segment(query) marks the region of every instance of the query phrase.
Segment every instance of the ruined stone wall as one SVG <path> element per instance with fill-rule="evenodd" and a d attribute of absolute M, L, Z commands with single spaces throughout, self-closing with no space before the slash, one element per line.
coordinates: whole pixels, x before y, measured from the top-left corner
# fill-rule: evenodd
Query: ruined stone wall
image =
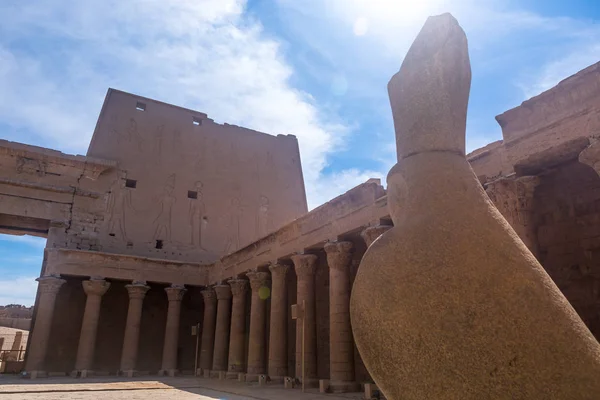
<path fill-rule="evenodd" d="M 273 136 L 231 125 L 216 124 L 204 114 L 109 89 L 87 156 L 108 158 L 117 161 L 124 175 L 112 177 L 105 200 L 104 219 L 100 223 L 98 242 L 103 251 L 199 262 L 213 262 L 221 256 L 237 250 L 299 216 L 307 211 L 297 140 L 294 136 L 286 135 Z M 78 199 L 74 206 L 82 211 L 90 208 L 89 203 Z"/>
<path fill-rule="evenodd" d="M 537 233 L 540 262 L 596 337 L 600 339 L 600 265 L 600 178 L 593 169 L 576 161 L 572 161 L 550 172 L 540 176 L 540 183 L 535 192 L 534 202 L 537 225 Z"/>

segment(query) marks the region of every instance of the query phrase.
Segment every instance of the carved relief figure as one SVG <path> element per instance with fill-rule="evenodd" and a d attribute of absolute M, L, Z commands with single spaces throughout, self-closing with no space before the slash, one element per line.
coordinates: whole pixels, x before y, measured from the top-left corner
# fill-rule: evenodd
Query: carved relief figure
<path fill-rule="evenodd" d="M 225 224 L 226 234 L 226 239 L 225 243 L 224 254 L 228 254 L 239 249 L 240 247 L 240 223 L 242 218 L 243 210 L 237 197 L 233 197 L 231 201 L 229 212 L 226 216 Z"/>
<path fill-rule="evenodd" d="M 176 174 L 172 174 L 168 178 L 166 182 L 161 196 L 158 201 L 158 203 L 160 210 L 157 217 L 154 221 L 156 227 L 154 233 L 153 240 L 163 238 L 167 241 L 171 241 L 171 232 L 172 210 L 176 200 L 175 196 L 173 194 L 175 183 Z M 160 236 L 163 234 L 164 232 L 164 236 Z"/>
<path fill-rule="evenodd" d="M 202 245 L 202 241 L 203 235 L 206 230 L 208 224 L 208 220 L 205 214 L 205 205 L 203 201 L 203 195 L 202 190 L 204 185 L 199 181 L 195 183 L 195 187 L 197 194 L 197 199 L 189 199 L 189 215 L 191 230 L 191 244 L 198 247 L 203 250 L 206 250 Z"/>
<path fill-rule="evenodd" d="M 269 205 L 269 198 L 265 196 L 260 196 L 260 204 L 258 209 L 257 218 L 257 238 L 265 237 L 270 231 Z"/>
<path fill-rule="evenodd" d="M 108 230 L 110 236 L 114 236 L 118 232 L 123 241 L 128 241 L 126 233 L 125 217 L 127 209 L 134 210 L 131 199 L 131 192 L 125 186 L 125 180 L 119 179 L 112 183 L 109 193 L 107 205 L 107 212 L 109 213 Z"/>

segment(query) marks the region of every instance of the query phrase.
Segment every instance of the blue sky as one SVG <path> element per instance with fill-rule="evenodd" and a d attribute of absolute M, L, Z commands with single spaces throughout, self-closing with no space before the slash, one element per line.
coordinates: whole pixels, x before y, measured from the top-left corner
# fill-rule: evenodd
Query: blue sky
<path fill-rule="evenodd" d="M 407 50 L 427 15 L 450 11 L 456 16 L 468 35 L 473 76 L 467 131 L 468 151 L 502 137 L 494 117 L 583 68 L 600 60 L 600 9 L 596 1 L 472 0 L 148 0 L 1 0 L 0 9 L 0 137 L 84 155 L 108 86 L 202 111 L 217 121 L 233 123 L 274 134 L 295 134 L 299 139 L 309 204 L 312 208 L 372 177 L 384 177 L 395 160 L 395 144 L 386 88 L 387 81 L 398 69 Z M 36 238 L 0 237 L 0 302 L 18 301 L 31 304 L 35 285 L 27 283 L 38 275 L 44 243 Z"/>

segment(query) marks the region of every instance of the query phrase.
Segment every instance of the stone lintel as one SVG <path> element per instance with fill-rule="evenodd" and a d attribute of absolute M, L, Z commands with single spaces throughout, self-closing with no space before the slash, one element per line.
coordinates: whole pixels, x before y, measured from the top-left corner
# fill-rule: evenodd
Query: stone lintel
<path fill-rule="evenodd" d="M 207 286 L 209 266 L 200 264 L 159 259 L 128 255 L 124 255 L 93 251 L 49 248 L 45 249 L 47 257 L 46 274 L 58 274 L 88 277 L 92 275 L 100 275 L 107 278 L 132 281 L 148 281 L 160 283 L 202 286 Z"/>

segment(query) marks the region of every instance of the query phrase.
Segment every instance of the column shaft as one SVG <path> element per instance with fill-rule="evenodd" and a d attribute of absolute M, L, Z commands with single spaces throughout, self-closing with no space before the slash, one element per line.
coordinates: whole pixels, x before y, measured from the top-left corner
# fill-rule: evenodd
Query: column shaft
<path fill-rule="evenodd" d="M 305 374 L 307 380 L 315 380 L 319 377 L 317 375 L 316 332 L 315 305 L 315 277 L 317 256 L 312 254 L 299 254 L 291 257 L 297 274 L 297 303 L 300 308 L 304 305 L 303 316 L 296 321 L 296 379 L 302 379 L 302 329 L 304 324 L 305 331 L 304 333 L 305 349 L 304 354 Z"/>
<path fill-rule="evenodd" d="M 269 273 L 265 272 L 258 272 L 254 271 L 247 274 L 249 278 L 252 291 L 249 340 L 248 365 L 248 378 L 252 380 L 259 375 L 266 374 L 266 301 L 270 295 L 270 287 Z"/>
<path fill-rule="evenodd" d="M 238 373 L 245 372 L 245 349 L 246 327 L 246 297 L 248 285 L 248 281 L 241 279 L 233 279 L 228 282 L 231 288 L 232 294 L 232 311 L 231 320 L 228 365 L 229 378 L 237 378 Z"/>
<path fill-rule="evenodd" d="M 350 270 L 352 258 L 352 242 L 332 242 L 325 245 L 330 276 L 329 283 L 330 311 L 330 388 L 335 392 L 346 392 L 356 389 L 354 371 L 354 346 L 350 320 Z"/>
<path fill-rule="evenodd" d="M 277 379 L 285 377 L 288 373 L 287 358 L 287 305 L 286 280 L 286 276 L 289 266 L 284 264 L 272 264 L 269 268 L 271 272 L 272 281 L 271 298 L 270 332 L 269 339 L 268 374 L 271 379 Z"/>
<path fill-rule="evenodd" d="M 75 373 L 81 373 L 85 377 L 92 368 L 96 341 L 96 337 L 102 297 L 110 287 L 110 283 L 102 279 L 92 279 L 82 282 L 84 290 L 87 296 L 84 314 L 82 324 L 75 366 Z"/>
<path fill-rule="evenodd" d="M 177 350 L 179 334 L 180 317 L 181 305 L 181 301 L 185 292 L 185 287 L 178 285 L 172 285 L 172 286 L 165 288 L 168 298 L 168 308 L 163 349 L 162 364 L 160 374 L 166 374 L 171 376 L 175 375 L 177 368 Z"/>
<path fill-rule="evenodd" d="M 212 366 L 215 337 L 216 307 L 216 295 L 214 289 L 209 288 L 202 291 L 204 302 L 204 309 L 201 344 L 200 367 L 203 370 L 210 370 Z"/>
<path fill-rule="evenodd" d="M 212 371 L 226 371 L 228 360 L 228 349 L 230 328 L 231 310 L 231 299 L 232 297 L 230 285 L 216 285 L 215 289 L 217 297 L 217 312 L 213 361 Z"/>
<path fill-rule="evenodd" d="M 131 376 L 136 368 L 136 364 L 139 344 L 140 325 L 142 315 L 143 301 L 149 288 L 145 283 L 133 283 L 125 286 L 128 291 L 129 297 L 129 303 L 123 344 L 120 370 L 126 372 Z"/>
<path fill-rule="evenodd" d="M 46 276 L 35 279 L 39 282 L 39 296 L 35 324 L 32 334 L 27 356 L 27 363 L 26 370 L 34 377 L 45 374 L 45 361 L 53 316 L 55 305 L 56 297 L 60 288 L 66 281 L 57 277 L 51 276 Z"/>

